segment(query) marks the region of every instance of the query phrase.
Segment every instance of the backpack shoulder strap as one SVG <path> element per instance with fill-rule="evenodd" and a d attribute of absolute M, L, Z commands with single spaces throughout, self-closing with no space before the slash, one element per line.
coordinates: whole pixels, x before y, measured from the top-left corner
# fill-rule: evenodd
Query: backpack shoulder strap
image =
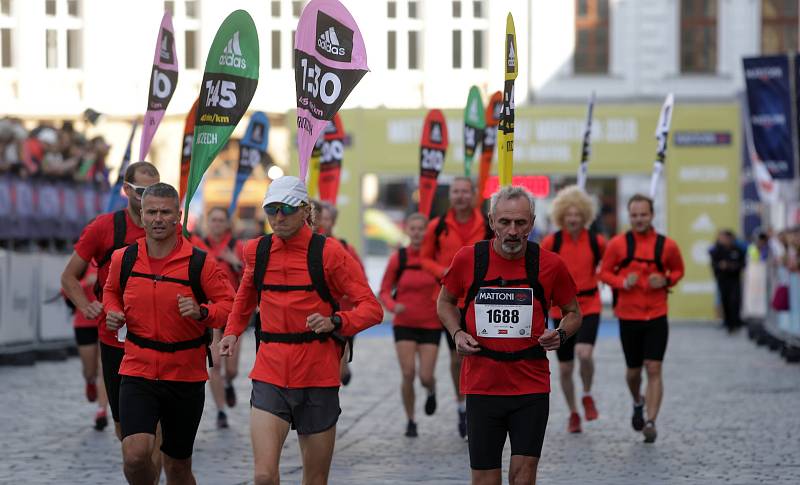
<path fill-rule="evenodd" d="M 489 260 L 490 241 L 486 240 L 482 240 L 474 244 L 473 271 L 473 280 L 464 300 L 464 304 L 460 311 L 461 318 L 460 321 L 462 329 L 466 329 L 466 313 L 470 304 L 475 298 L 488 272 Z"/>
<path fill-rule="evenodd" d="M 259 297 L 258 301 L 260 302 L 260 295 L 263 284 L 263 280 L 268 266 L 272 241 L 272 233 L 261 237 L 258 242 L 256 253 L 256 257 L 254 269 L 254 286 L 258 291 Z"/>
<path fill-rule="evenodd" d="M 344 239 L 340 238 L 337 238 L 337 239 L 345 249 L 349 251 L 349 246 L 348 242 Z"/>
<path fill-rule="evenodd" d="M 312 285 L 322 300 L 331 305 L 334 313 L 340 310 L 338 303 L 333 297 L 325 279 L 323 260 L 323 252 L 326 241 L 326 237 L 320 234 L 314 233 L 311 238 L 308 250 L 308 268 Z"/>
<path fill-rule="evenodd" d="M 121 262 L 120 277 L 120 289 L 123 294 L 128 280 L 131 274 L 138 255 L 138 243 L 133 243 L 125 248 Z"/>
<path fill-rule="evenodd" d="M 125 241 L 127 226 L 126 216 L 125 212 L 125 208 L 114 213 L 113 225 L 114 235 L 114 249 L 118 249 L 125 246 Z"/>
<path fill-rule="evenodd" d="M 555 233 L 554 234 L 554 239 L 553 243 L 552 252 L 556 253 L 556 254 L 560 253 L 560 250 L 563 243 L 563 232 L 564 231 L 560 230 Z"/>
<path fill-rule="evenodd" d="M 494 236 L 494 232 L 490 224 L 489 219 L 487 214 L 482 211 L 480 211 L 484 224 L 484 239 L 491 240 Z"/>
<path fill-rule="evenodd" d="M 539 281 L 540 255 L 540 246 L 536 243 L 532 242 L 528 242 L 525 257 L 525 262 L 526 276 L 530 287 L 532 288 L 534 297 L 538 300 L 543 310 L 545 317 L 545 328 L 547 325 L 547 318 L 549 310 L 549 306 L 545 298 L 544 290 Z"/>
<path fill-rule="evenodd" d="M 398 282 L 401 276 L 405 270 L 407 266 L 408 255 L 406 247 L 401 247 L 398 251 L 398 268 L 396 274 L 396 283 Z"/>
<path fill-rule="evenodd" d="M 440 243 L 439 239 L 442 234 L 448 231 L 445 218 L 446 218 L 446 213 L 438 217 L 434 232 L 435 250 L 436 248 L 437 253 L 440 247 Z"/>
<path fill-rule="evenodd" d="M 657 268 L 659 272 L 664 273 L 663 258 L 663 252 L 666 238 L 662 234 L 658 234 L 656 240 L 654 252 L 654 261 Z"/>
<path fill-rule="evenodd" d="M 113 213 L 113 244 L 112 246 L 97 263 L 98 268 L 102 267 L 109 262 L 114 251 L 123 247 L 125 247 L 126 227 L 127 221 L 126 223 L 125 209 L 117 211 Z"/>
<path fill-rule="evenodd" d="M 599 242 L 599 238 L 598 234 L 594 231 L 590 229 L 588 233 L 589 238 L 589 242 L 593 256 L 594 260 L 594 268 L 599 264 L 601 258 L 600 251 Z"/>
<path fill-rule="evenodd" d="M 626 255 L 624 259 L 618 264 L 618 270 L 626 267 L 633 261 L 635 253 L 635 246 L 636 244 L 632 230 L 625 233 L 626 245 Z"/>
<path fill-rule="evenodd" d="M 236 245 L 238 239 L 231 237 L 227 245 L 230 250 L 233 251 Z"/>
<path fill-rule="evenodd" d="M 188 273 L 190 285 L 195 299 L 198 304 L 203 304 L 208 302 L 208 299 L 203 289 L 201 275 L 206 259 L 207 253 L 199 248 L 193 247 L 189 263 Z"/>

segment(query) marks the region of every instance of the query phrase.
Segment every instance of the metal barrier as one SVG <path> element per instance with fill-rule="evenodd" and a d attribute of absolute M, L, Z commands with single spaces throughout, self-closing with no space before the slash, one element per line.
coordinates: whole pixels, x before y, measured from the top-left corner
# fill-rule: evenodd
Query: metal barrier
<path fill-rule="evenodd" d="M 784 267 L 775 268 L 764 263 L 750 261 L 745 276 L 745 283 L 743 316 L 748 322 L 748 335 L 759 345 L 765 345 L 771 350 L 779 352 L 789 362 L 800 362 L 800 273 L 790 272 Z M 789 311 L 776 311 L 772 304 L 772 299 L 777 287 L 787 285 L 789 296 Z M 762 308 L 766 310 L 762 316 L 753 308 Z M 764 300 L 759 302 L 760 297 Z"/>

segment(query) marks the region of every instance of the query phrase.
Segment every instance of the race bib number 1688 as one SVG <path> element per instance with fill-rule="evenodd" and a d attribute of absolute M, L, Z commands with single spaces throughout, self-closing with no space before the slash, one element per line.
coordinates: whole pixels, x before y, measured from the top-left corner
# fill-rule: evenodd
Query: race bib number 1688
<path fill-rule="evenodd" d="M 533 294 L 531 288 L 481 288 L 476 296 L 474 306 L 477 336 L 488 338 L 531 338 L 533 315 Z"/>

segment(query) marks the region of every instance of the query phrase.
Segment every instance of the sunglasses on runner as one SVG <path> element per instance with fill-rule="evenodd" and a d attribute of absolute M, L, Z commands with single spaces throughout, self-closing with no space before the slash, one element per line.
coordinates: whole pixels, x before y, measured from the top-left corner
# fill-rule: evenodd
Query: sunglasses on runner
<path fill-rule="evenodd" d="M 264 208 L 267 215 L 274 216 L 280 211 L 284 216 L 289 216 L 294 214 L 303 206 L 293 206 L 285 204 L 275 204 L 273 205 L 269 205 Z"/>
<path fill-rule="evenodd" d="M 124 182 L 124 183 L 133 189 L 138 196 L 141 197 L 147 188 L 146 186 L 138 186 L 129 182 Z"/>

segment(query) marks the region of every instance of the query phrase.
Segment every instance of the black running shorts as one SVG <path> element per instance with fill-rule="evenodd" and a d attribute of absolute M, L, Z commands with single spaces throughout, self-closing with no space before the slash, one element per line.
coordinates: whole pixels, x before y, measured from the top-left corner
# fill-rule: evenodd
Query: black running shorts
<path fill-rule="evenodd" d="M 100 342 L 100 354 L 101 358 L 103 379 L 107 394 L 113 418 L 115 422 L 120 422 L 119 407 L 120 400 L 119 398 L 121 378 L 119 374 L 119 370 L 124 354 L 124 348 L 120 348 L 108 345 Z"/>
<path fill-rule="evenodd" d="M 395 343 L 404 340 L 413 341 L 419 344 L 433 344 L 438 346 L 441 339 L 442 329 L 427 329 L 399 326 L 394 326 L 393 329 Z"/>
<path fill-rule="evenodd" d="M 74 330 L 76 342 L 77 346 L 83 346 L 96 344 L 98 341 L 98 329 L 95 325 L 94 327 L 75 327 Z"/>
<path fill-rule="evenodd" d="M 456 351 L 456 346 L 454 340 L 451 335 L 450 332 L 445 329 L 444 332 L 445 336 L 448 346 L 451 351 Z"/>
<path fill-rule="evenodd" d="M 191 458 L 196 435 L 203 411 L 205 396 L 205 382 L 185 382 L 154 380 L 129 376 L 122 376 L 120 391 L 120 414 L 123 439 L 128 436 L 141 433 L 155 434 L 157 424 L 161 422 L 162 436 L 161 452 L 174 459 L 186 459 Z"/>
<path fill-rule="evenodd" d="M 627 367 L 632 368 L 640 368 L 645 360 L 663 361 L 668 341 L 668 323 L 666 315 L 648 321 L 628 320 L 620 320 L 620 337 Z"/>
<path fill-rule="evenodd" d="M 574 360 L 574 351 L 575 345 L 580 343 L 594 345 L 596 341 L 599 326 L 600 314 L 590 314 L 583 316 L 581 327 L 577 333 L 571 337 L 562 345 L 556 351 L 559 362 L 569 362 Z M 560 319 L 554 319 L 554 327 L 557 328 L 560 322 Z"/>
<path fill-rule="evenodd" d="M 475 470 L 488 470 L 501 468 L 502 455 L 506 437 L 509 437 L 512 455 L 540 457 L 549 413 L 549 393 L 509 396 L 477 395 L 471 394 L 466 396 L 468 442 L 471 468 Z"/>
<path fill-rule="evenodd" d="M 290 423 L 292 429 L 296 429 L 299 435 L 309 435 L 324 432 L 336 425 L 341 411 L 339 404 L 338 387 L 314 387 L 291 389 L 282 388 L 269 383 L 253 380 L 253 388 L 251 396 L 251 406 L 270 413 Z"/>

